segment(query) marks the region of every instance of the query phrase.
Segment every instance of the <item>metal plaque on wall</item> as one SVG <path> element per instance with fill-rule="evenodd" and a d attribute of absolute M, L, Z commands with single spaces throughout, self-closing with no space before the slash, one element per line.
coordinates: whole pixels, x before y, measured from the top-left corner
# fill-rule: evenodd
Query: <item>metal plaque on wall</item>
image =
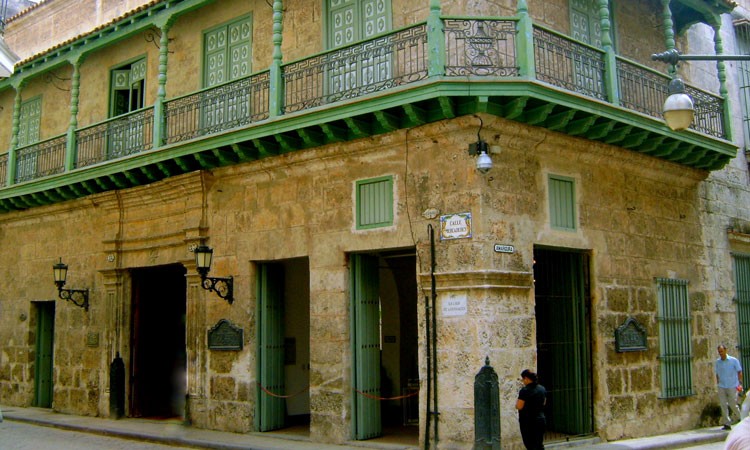
<path fill-rule="evenodd" d="M 242 350 L 243 346 L 243 329 L 234 325 L 229 321 L 225 319 L 222 319 L 208 331 L 208 348 L 212 350 Z"/>
<path fill-rule="evenodd" d="M 632 317 L 629 317 L 621 326 L 616 329 L 615 334 L 615 344 L 617 352 L 626 352 L 643 351 L 647 350 L 647 337 L 645 329 Z"/>

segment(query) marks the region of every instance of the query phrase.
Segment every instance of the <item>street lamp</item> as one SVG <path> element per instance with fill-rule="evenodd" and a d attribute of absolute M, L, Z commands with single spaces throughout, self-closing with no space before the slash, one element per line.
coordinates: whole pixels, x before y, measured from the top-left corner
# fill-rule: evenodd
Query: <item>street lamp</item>
<path fill-rule="evenodd" d="M 672 130 L 679 131 L 688 128 L 692 122 L 694 115 L 694 106 L 692 98 L 686 93 L 683 81 L 678 77 L 671 79 L 668 89 L 669 95 L 665 101 L 663 108 L 663 113 L 665 121 Z M 661 53 L 651 55 L 652 60 L 664 62 L 673 66 L 677 65 L 679 61 L 687 60 L 710 61 L 746 61 L 750 60 L 750 55 L 682 55 L 675 49 L 671 49 Z"/>

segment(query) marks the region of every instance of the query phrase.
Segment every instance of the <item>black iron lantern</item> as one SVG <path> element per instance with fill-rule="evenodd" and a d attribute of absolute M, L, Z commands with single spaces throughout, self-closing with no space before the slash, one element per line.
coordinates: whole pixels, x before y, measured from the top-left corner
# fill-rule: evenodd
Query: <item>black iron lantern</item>
<path fill-rule="evenodd" d="M 226 300 L 229 304 L 233 304 L 233 277 L 208 277 L 212 261 L 213 253 L 213 249 L 204 245 L 200 245 L 194 249 L 196 269 L 201 277 L 201 286 L 205 289 L 215 292 L 219 297 Z"/>
<path fill-rule="evenodd" d="M 84 308 L 84 310 L 88 311 L 89 303 L 89 289 L 63 289 L 66 282 L 68 267 L 60 258 L 59 262 L 53 265 L 53 272 L 54 282 L 58 290 L 58 295 L 60 299 L 69 301 L 75 305 Z"/>

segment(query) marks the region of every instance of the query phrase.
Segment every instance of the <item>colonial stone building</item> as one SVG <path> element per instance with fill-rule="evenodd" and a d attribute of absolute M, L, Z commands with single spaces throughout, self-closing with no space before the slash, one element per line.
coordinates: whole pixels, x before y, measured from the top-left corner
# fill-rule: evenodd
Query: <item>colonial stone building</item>
<path fill-rule="evenodd" d="M 3 39 L 21 59 L 0 85 L 0 219 L 0 404 L 49 408 L 68 414 L 110 417 L 178 417 L 195 427 L 238 432 L 301 433 L 313 442 L 396 439 L 416 447 L 471 449 L 476 439 L 493 441 L 507 449 L 522 448 L 514 406 L 522 369 L 536 369 L 549 392 L 547 439 L 639 437 L 718 424 L 712 363 L 721 342 L 750 366 L 750 197 L 744 135 L 748 71 L 744 62 L 682 61 L 675 68 L 650 57 L 669 48 L 696 54 L 747 53 L 746 9 L 726 0 L 498 0 L 483 3 L 446 0 L 220 0 L 46 0 L 9 19 Z M 669 80 L 680 76 L 697 110 L 689 130 L 673 131 L 661 118 Z M 475 377 L 488 362 L 499 382 L 475 399 Z M 205 251 L 212 251 L 212 265 L 198 266 Z M 68 277 L 54 283 L 53 266 Z"/>

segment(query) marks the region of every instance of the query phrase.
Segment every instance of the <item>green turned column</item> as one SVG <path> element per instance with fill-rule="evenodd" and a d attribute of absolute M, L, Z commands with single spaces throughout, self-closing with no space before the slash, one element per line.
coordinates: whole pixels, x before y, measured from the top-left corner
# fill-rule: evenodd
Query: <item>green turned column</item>
<path fill-rule="evenodd" d="M 272 62 L 270 67 L 269 106 L 269 117 L 273 118 L 281 115 L 284 105 L 284 87 L 281 66 L 283 55 L 281 50 L 283 26 L 283 4 L 282 0 L 274 0 L 273 7 L 273 45 Z"/>
<path fill-rule="evenodd" d="M 15 80 L 11 83 L 16 91 L 16 93 L 12 118 L 12 131 L 10 148 L 8 154 L 7 180 L 6 184 L 9 186 L 15 183 L 17 157 L 16 154 L 16 150 L 18 143 L 18 135 L 20 123 L 20 114 L 22 99 L 21 92 L 25 84 L 25 80 Z"/>
<path fill-rule="evenodd" d="M 516 42 L 517 52 L 517 62 L 519 66 L 519 74 L 522 78 L 531 79 L 536 79 L 533 33 L 533 24 L 528 11 L 528 6 L 526 0 L 519 0 L 518 3 L 517 13 L 518 17 Z"/>
<path fill-rule="evenodd" d="M 427 20 L 428 72 L 429 77 L 445 75 L 445 67 L 446 55 L 444 29 L 443 23 L 440 17 L 441 13 L 441 7 L 440 0 L 430 0 L 430 12 Z"/>
<path fill-rule="evenodd" d="M 70 60 L 73 67 L 71 83 L 70 123 L 67 133 L 65 165 L 65 170 L 68 171 L 75 168 L 77 156 L 77 144 L 76 131 L 78 127 L 77 115 L 79 111 L 80 81 L 80 67 L 83 61 L 83 57 L 79 55 Z"/>
<path fill-rule="evenodd" d="M 674 27 L 670 6 L 670 0 L 662 0 L 663 12 L 663 21 L 665 37 L 665 46 L 667 50 L 673 50 L 675 47 L 674 31 Z M 669 66 L 668 73 L 674 78 L 676 71 L 676 66 Z"/>
<path fill-rule="evenodd" d="M 598 0 L 602 46 L 605 52 L 605 87 L 609 102 L 615 105 L 620 105 L 618 76 L 615 51 L 611 36 L 611 26 L 609 4 L 609 0 Z"/>
<path fill-rule="evenodd" d="M 726 66 L 724 61 L 717 61 L 717 74 L 719 82 L 719 93 L 723 101 L 723 120 L 725 139 L 732 141 L 732 126 L 730 100 L 726 83 L 727 76 L 726 73 Z M 721 36 L 721 23 L 720 18 L 717 17 L 715 21 L 711 25 L 714 31 L 715 54 L 719 55 L 723 54 L 723 42 Z"/>
<path fill-rule="evenodd" d="M 167 18 L 165 22 L 159 25 L 161 34 L 160 38 L 158 76 L 158 86 L 157 93 L 154 105 L 154 115 L 153 119 L 154 123 L 152 148 L 156 149 L 160 147 L 164 144 L 166 119 L 165 118 L 165 110 L 164 105 L 166 97 L 167 67 L 168 59 L 169 31 L 173 22 L 173 18 Z"/>

